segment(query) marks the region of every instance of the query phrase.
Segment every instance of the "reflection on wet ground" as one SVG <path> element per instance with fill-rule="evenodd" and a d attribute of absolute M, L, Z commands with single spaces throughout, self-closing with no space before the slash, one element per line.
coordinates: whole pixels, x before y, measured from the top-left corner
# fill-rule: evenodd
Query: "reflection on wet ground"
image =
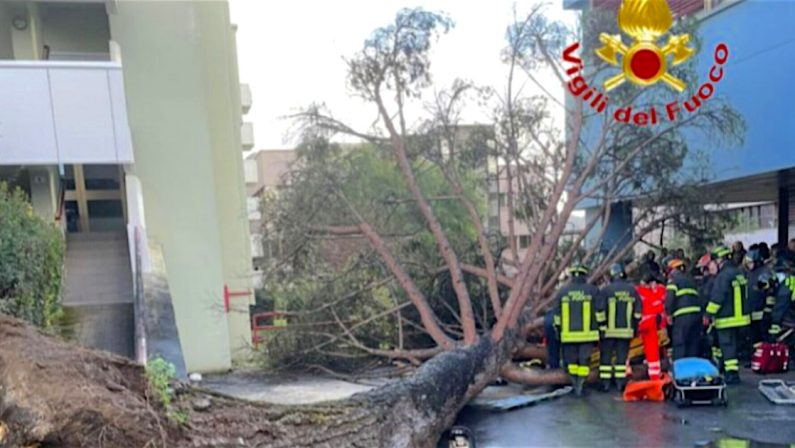
<path fill-rule="evenodd" d="M 496 413 L 466 407 L 456 423 L 472 429 L 478 447 L 575 447 L 579 446 L 598 447 L 665 447 L 766 448 L 788 447 L 795 442 L 795 408 L 771 404 L 757 391 L 757 382 L 761 377 L 746 372 L 743 385 L 731 387 L 728 392 L 729 407 L 700 407 L 678 408 L 671 403 L 624 403 L 615 393 L 603 394 L 593 391 L 581 400 L 571 396 L 508 412 Z M 784 379 L 795 380 L 795 374 L 791 374 Z"/>

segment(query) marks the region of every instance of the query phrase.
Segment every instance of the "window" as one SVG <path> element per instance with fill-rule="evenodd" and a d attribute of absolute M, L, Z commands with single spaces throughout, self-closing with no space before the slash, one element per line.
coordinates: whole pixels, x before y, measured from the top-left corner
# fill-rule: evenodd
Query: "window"
<path fill-rule="evenodd" d="M 518 244 L 519 248 L 522 249 L 526 249 L 529 245 L 529 235 L 520 235 L 518 238 L 519 243 Z"/>
<path fill-rule="evenodd" d="M 499 205 L 500 207 L 504 207 L 507 206 L 507 195 L 504 193 L 500 193 L 499 196 Z"/>

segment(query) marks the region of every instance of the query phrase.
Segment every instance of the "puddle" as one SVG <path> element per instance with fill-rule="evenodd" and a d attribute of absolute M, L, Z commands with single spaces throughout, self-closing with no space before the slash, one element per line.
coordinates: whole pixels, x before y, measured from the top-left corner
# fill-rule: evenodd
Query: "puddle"
<path fill-rule="evenodd" d="M 688 420 L 674 415 L 668 414 L 663 414 L 663 419 L 677 424 L 684 425 L 688 425 L 689 421 Z"/>

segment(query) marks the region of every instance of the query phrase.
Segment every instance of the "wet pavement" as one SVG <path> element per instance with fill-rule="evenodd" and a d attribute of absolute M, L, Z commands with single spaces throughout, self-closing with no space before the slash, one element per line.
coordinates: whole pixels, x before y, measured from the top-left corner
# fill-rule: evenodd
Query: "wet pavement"
<path fill-rule="evenodd" d="M 677 408 L 672 402 L 658 403 L 648 402 L 624 403 L 615 391 L 605 394 L 591 389 L 586 397 L 579 399 L 570 395 L 529 407 L 501 413 L 467 408 L 460 415 L 457 423 L 473 430 L 478 447 L 664 447 L 754 447 L 761 448 L 788 447 L 795 442 L 795 406 L 773 405 L 757 391 L 757 382 L 761 379 L 780 378 L 795 382 L 795 374 L 758 376 L 750 372 L 743 372 L 743 384 L 728 388 L 729 407 L 702 407 Z M 752 441 L 738 444 L 737 440 Z"/>
<path fill-rule="evenodd" d="M 278 404 L 307 404 L 330 400 L 345 398 L 359 392 L 366 391 L 386 383 L 387 380 L 376 379 L 354 383 L 324 376 L 284 374 L 280 375 L 264 373 L 260 371 L 250 371 L 206 376 L 199 386 L 224 394 L 239 398 Z"/>

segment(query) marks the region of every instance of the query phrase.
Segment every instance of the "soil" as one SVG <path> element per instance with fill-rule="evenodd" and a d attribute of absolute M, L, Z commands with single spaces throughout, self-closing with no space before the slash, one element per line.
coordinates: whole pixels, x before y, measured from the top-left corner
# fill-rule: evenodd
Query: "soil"
<path fill-rule="evenodd" d="M 11 318 L 0 315 L 0 420 L 6 429 L 2 442 L 10 446 L 23 446 L 39 444 L 46 446 L 129 446 L 162 445 L 164 441 L 177 435 L 178 429 L 153 407 L 147 395 L 147 388 L 142 367 L 124 358 L 86 349 L 70 344 Z"/>

